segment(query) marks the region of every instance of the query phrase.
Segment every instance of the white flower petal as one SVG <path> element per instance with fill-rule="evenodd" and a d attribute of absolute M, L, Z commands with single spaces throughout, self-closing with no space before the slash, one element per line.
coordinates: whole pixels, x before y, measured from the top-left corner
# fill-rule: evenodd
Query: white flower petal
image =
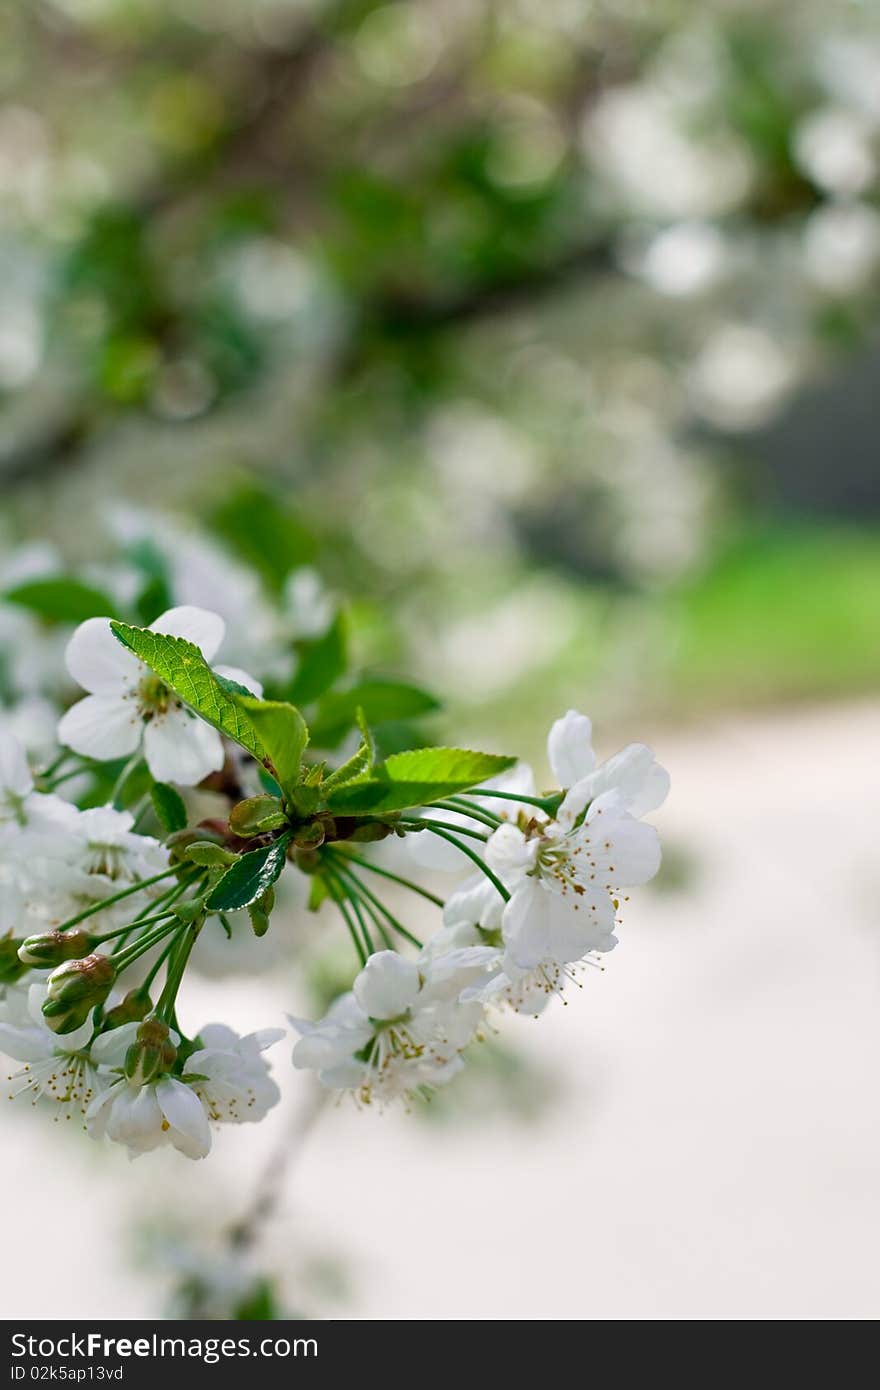
<path fill-rule="evenodd" d="M 130 756 L 140 743 L 143 725 L 134 701 L 121 699 L 118 695 L 94 694 L 86 696 L 65 713 L 58 725 L 59 742 L 83 756 L 104 761 Z"/>
<path fill-rule="evenodd" d="M 146 727 L 144 735 L 144 747 L 147 763 L 151 773 L 159 781 L 176 783 L 183 786 L 195 786 L 211 773 L 223 768 L 224 754 L 220 734 L 212 727 L 184 708 L 171 707 L 165 715 L 154 718 Z"/>
<path fill-rule="evenodd" d="M 112 1067 L 120 1066 L 124 1063 L 126 1052 L 134 1041 L 140 1025 L 139 1021 L 132 1021 L 100 1035 L 91 1045 L 90 1052 L 92 1060 L 96 1065 Z"/>
<path fill-rule="evenodd" d="M 202 608 L 184 604 L 166 611 L 151 626 L 152 631 L 166 635 L 181 637 L 197 646 L 207 661 L 211 661 L 222 643 L 225 633 L 225 622 L 219 615 Z"/>
<path fill-rule="evenodd" d="M 550 764 L 558 784 L 563 789 L 569 789 L 594 769 L 596 761 L 592 745 L 592 725 L 590 719 L 574 710 L 569 710 L 565 715 L 554 723 L 549 733 L 547 747 Z"/>
<path fill-rule="evenodd" d="M 372 955 L 354 983 L 353 992 L 357 1001 L 369 1018 L 386 1019 L 398 1017 L 409 1009 L 419 992 L 419 974 L 417 966 L 393 951 L 382 951 Z"/>
<path fill-rule="evenodd" d="M 519 969 L 531 969 L 548 960 L 559 964 L 580 960 L 592 950 L 607 950 L 615 943 L 612 934 L 615 918 L 613 905 L 607 893 L 562 895 L 547 889 L 536 878 L 527 878 L 515 891 L 504 912 L 503 933 L 510 957 Z"/>
<path fill-rule="evenodd" d="M 661 850 L 658 832 L 655 827 L 638 820 L 627 813 L 612 813 L 606 815 L 598 815 L 578 833 L 578 841 L 588 846 L 590 860 L 597 884 L 607 888 L 631 887 L 645 884 L 656 875 L 661 863 Z"/>
<path fill-rule="evenodd" d="M 534 863 L 537 846 L 536 840 L 528 840 L 519 828 L 506 822 L 493 832 L 486 846 L 485 854 L 488 865 L 506 882 L 516 882 Z"/>
<path fill-rule="evenodd" d="M 73 634 L 66 649 L 66 664 L 69 672 L 76 683 L 89 692 L 99 694 L 120 693 L 124 690 L 136 686 L 143 673 L 143 665 L 114 637 L 107 618 L 91 618 L 82 623 Z"/>
<path fill-rule="evenodd" d="M 165 1077 L 156 1084 L 155 1091 L 159 1106 L 172 1131 L 172 1141 L 177 1148 L 191 1158 L 201 1158 L 207 1155 L 211 1147 L 210 1125 L 201 1100 L 189 1086 L 170 1077 Z"/>
<path fill-rule="evenodd" d="M 0 789 L 17 797 L 27 796 L 33 790 L 33 782 L 29 767 L 25 750 L 21 743 L 12 734 L 2 733 L 0 737 Z"/>

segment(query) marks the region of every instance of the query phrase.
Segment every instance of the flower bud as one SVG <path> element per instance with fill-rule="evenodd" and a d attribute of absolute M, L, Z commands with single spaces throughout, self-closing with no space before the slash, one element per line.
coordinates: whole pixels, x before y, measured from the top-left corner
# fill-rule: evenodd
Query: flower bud
<path fill-rule="evenodd" d="M 46 999 L 42 1006 L 42 1013 L 47 1026 L 55 1033 L 61 1035 L 73 1032 L 85 1024 L 94 1006 L 89 1002 L 69 1004 L 60 1000 Z"/>
<path fill-rule="evenodd" d="M 0 938 L 0 985 L 13 983 L 25 973 L 26 966 L 20 960 L 18 952 L 23 943 L 18 939 L 13 937 L 11 931 L 6 935 Z"/>
<path fill-rule="evenodd" d="M 229 829 L 239 837 L 246 838 L 280 828 L 285 825 L 287 819 L 280 802 L 277 798 L 267 795 L 258 795 L 238 802 L 233 808 L 229 817 Z"/>
<path fill-rule="evenodd" d="M 143 1085 L 170 1070 L 177 1056 L 177 1050 L 170 1038 L 170 1028 L 162 1021 L 154 1016 L 144 1020 L 138 1028 L 136 1038 L 127 1051 L 124 1064 L 125 1077 L 134 1085 Z"/>
<path fill-rule="evenodd" d="M 319 819 L 297 827 L 293 834 L 293 843 L 298 850 L 311 851 L 316 850 L 324 843 L 326 832 L 325 826 Z"/>
<path fill-rule="evenodd" d="M 175 916 L 182 922 L 189 923 L 194 922 L 205 915 L 205 905 L 204 896 L 180 903 L 175 904 L 172 910 Z"/>
<path fill-rule="evenodd" d="M 65 932 L 58 930 L 29 936 L 19 947 L 18 954 L 20 961 L 25 965 L 41 968 L 56 966 L 64 962 L 83 958 L 92 951 L 97 939 L 82 927 Z"/>
<path fill-rule="evenodd" d="M 393 833 L 394 829 L 392 825 L 382 822 L 373 821 L 364 823 L 357 826 L 347 838 L 354 842 L 377 842 L 383 840 Z"/>
<path fill-rule="evenodd" d="M 107 1012 L 104 1017 L 104 1022 L 106 1030 L 112 1030 L 126 1023 L 143 1019 L 152 1010 L 152 1003 L 149 993 L 141 986 L 127 992 L 122 1001 Z"/>
<path fill-rule="evenodd" d="M 250 905 L 247 909 L 255 936 L 260 937 L 264 936 L 268 930 L 270 923 L 270 916 L 275 904 L 275 889 L 271 887 L 254 903 Z"/>
<path fill-rule="evenodd" d="M 89 1008 L 104 1003 L 116 979 L 116 969 L 109 957 L 94 953 L 83 958 L 66 961 L 54 969 L 47 982 L 48 994 L 47 1003 L 56 1001 L 71 1005 L 87 1003 Z"/>
<path fill-rule="evenodd" d="M 235 862 L 239 856 L 210 841 L 204 840 L 196 840 L 182 851 L 183 858 L 198 865 L 206 867 L 225 867 Z"/>
<path fill-rule="evenodd" d="M 223 841 L 223 835 L 205 826 L 201 826 L 197 828 L 188 828 L 175 832 L 168 836 L 165 843 L 170 854 L 172 863 L 178 863 L 183 860 L 186 849 L 194 843 L 207 841 L 220 845 Z"/>

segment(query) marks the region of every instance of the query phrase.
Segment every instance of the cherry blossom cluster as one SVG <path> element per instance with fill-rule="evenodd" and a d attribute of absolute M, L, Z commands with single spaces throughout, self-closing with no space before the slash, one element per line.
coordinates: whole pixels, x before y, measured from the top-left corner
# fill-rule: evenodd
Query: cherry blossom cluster
<path fill-rule="evenodd" d="M 461 1071 L 467 1047 L 484 1036 L 493 1013 L 506 1008 L 537 1016 L 583 969 L 614 946 L 628 889 L 651 880 L 661 863 L 657 831 L 643 819 L 663 803 L 670 779 L 646 746 L 635 743 L 603 763 L 594 755 L 590 719 L 571 710 L 549 731 L 548 755 L 556 786 L 540 793 L 529 768 L 515 759 L 459 749 L 421 748 L 381 759 L 363 709 L 352 717 L 352 737 L 333 758 L 316 756 L 302 712 L 287 700 L 265 697 L 262 685 L 240 668 L 215 664 L 226 630 L 219 615 L 190 604 L 170 609 L 145 628 L 93 617 L 78 626 L 66 649 L 67 671 L 85 694 L 62 712 L 55 757 L 39 764 L 0 723 L 0 1050 L 13 1060 L 10 1090 L 136 1155 L 167 1145 L 194 1159 L 209 1153 L 214 1125 L 260 1121 L 280 1097 L 264 1054 L 287 1030 L 275 1026 L 241 1037 L 225 1024 L 209 1023 L 188 1037 L 178 1017 L 178 999 L 195 944 L 207 921 L 245 917 L 256 938 L 284 928 L 274 915 L 278 880 L 301 879 L 310 910 L 335 909 L 351 940 L 359 969 L 352 985 L 317 1022 L 294 1018 L 293 1066 L 316 1072 L 322 1086 L 368 1104 L 427 1095 Z M 387 904 L 381 889 L 408 890 L 437 914 L 437 927 L 425 943 Z M 444 901 L 422 881 L 433 862 L 428 843 L 473 871 Z M 114 785 L 96 805 L 87 774 L 106 763 L 120 768 Z M 192 809 L 204 787 L 223 799 L 225 814 L 199 819 Z"/>

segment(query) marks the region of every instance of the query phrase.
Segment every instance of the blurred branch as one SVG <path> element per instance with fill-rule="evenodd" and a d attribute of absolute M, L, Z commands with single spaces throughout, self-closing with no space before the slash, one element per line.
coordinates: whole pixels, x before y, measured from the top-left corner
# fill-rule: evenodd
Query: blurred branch
<path fill-rule="evenodd" d="M 257 1244 L 265 1223 L 275 1214 L 284 1193 L 285 1185 L 293 1167 L 300 1157 L 306 1141 L 324 1108 L 328 1094 L 316 1086 L 306 1102 L 291 1113 L 289 1121 L 257 1182 L 251 1202 L 244 1213 L 227 1233 L 227 1242 L 232 1250 L 242 1254 Z"/>

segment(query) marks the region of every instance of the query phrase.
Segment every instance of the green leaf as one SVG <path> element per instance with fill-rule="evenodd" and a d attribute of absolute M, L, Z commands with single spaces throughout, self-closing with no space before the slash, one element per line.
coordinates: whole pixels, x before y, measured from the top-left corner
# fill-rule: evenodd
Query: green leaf
<path fill-rule="evenodd" d="M 289 703 L 260 700 L 253 695 L 232 693 L 233 700 L 245 713 L 269 759 L 269 770 L 286 796 L 291 799 L 298 782 L 303 752 L 308 744 L 309 732 L 306 724 L 298 709 Z"/>
<path fill-rule="evenodd" d="M 476 785 L 515 765 L 516 758 L 448 748 L 426 748 L 394 754 L 367 776 L 338 787 L 327 799 L 328 810 L 353 814 L 386 812 L 424 805 Z"/>
<path fill-rule="evenodd" d="M 288 689 L 289 699 L 298 704 L 307 704 L 323 695 L 347 669 L 348 655 L 347 622 L 344 614 L 339 612 L 325 633 L 317 639 L 297 642 L 296 648 L 300 663 Z"/>
<path fill-rule="evenodd" d="M 150 790 L 150 794 L 154 811 L 166 833 L 173 833 L 186 827 L 188 818 L 185 803 L 177 790 L 168 784 L 155 782 Z"/>
<path fill-rule="evenodd" d="M 239 801 L 232 809 L 229 816 L 229 827 L 239 837 L 246 838 L 280 828 L 286 824 L 287 818 L 279 798 L 265 793 Z"/>
<path fill-rule="evenodd" d="M 69 576 L 60 575 L 39 579 L 26 581 L 7 590 L 2 595 L 3 600 L 26 609 L 47 620 L 63 623 L 77 624 L 93 617 L 115 617 L 118 611 L 116 603 L 102 590 Z"/>
<path fill-rule="evenodd" d="M 248 693 L 231 682 L 224 683 L 214 675 L 198 648 L 184 639 L 130 626 L 120 622 L 111 622 L 111 629 L 118 640 L 142 661 L 185 703 L 206 721 L 239 744 L 265 765 L 269 761 L 266 752 L 248 716 L 237 702 L 237 692 Z"/>
<path fill-rule="evenodd" d="M 283 835 L 268 846 L 243 854 L 236 863 L 232 865 L 214 887 L 206 900 L 206 905 L 210 911 L 229 911 L 245 908 L 260 899 L 279 877 L 284 867 L 289 836 Z"/>
<path fill-rule="evenodd" d="M 365 679 L 346 691 L 328 693 L 321 700 L 311 726 L 312 743 L 321 747 L 334 747 L 344 736 L 355 721 L 358 708 L 362 709 L 365 719 L 373 726 L 389 721 L 409 719 L 436 711 L 440 704 L 431 694 L 409 683 L 386 679 Z"/>
<path fill-rule="evenodd" d="M 376 754 L 375 743 L 371 732 L 364 718 L 362 709 L 357 710 L 357 722 L 362 734 L 362 742 L 354 754 L 344 763 L 325 779 L 323 786 L 326 792 L 362 777 L 374 767 Z"/>
<path fill-rule="evenodd" d="M 257 570 L 269 588 L 279 592 L 292 568 L 311 562 L 314 556 L 314 543 L 311 535 L 279 496 L 253 485 L 248 485 L 227 495 L 212 513 L 211 520 L 214 529 L 240 558 Z"/>

